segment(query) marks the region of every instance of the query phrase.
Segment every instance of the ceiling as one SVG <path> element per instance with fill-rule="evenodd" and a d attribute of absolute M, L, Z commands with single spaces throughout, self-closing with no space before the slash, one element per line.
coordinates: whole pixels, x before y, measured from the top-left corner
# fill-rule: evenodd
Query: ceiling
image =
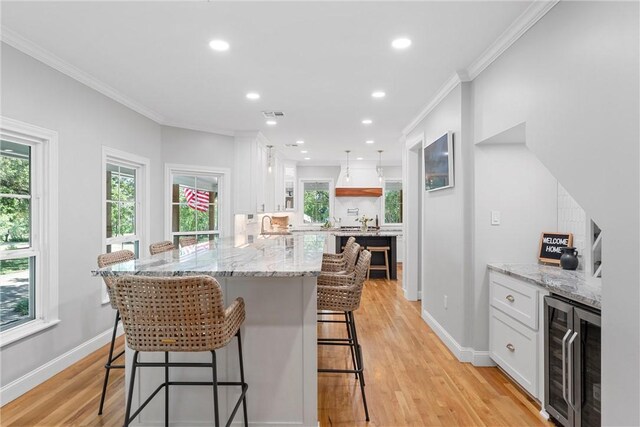
<path fill-rule="evenodd" d="M 399 164 L 401 152 L 398 142 L 402 130 L 437 92 L 456 70 L 465 69 L 486 50 L 531 3 L 522 1 L 420 2 L 119 2 L 16 2 L 2 1 L 2 25 L 111 87 L 124 96 L 154 112 L 162 122 L 190 128 L 225 131 L 260 130 L 286 157 L 314 164 L 336 164 L 345 157 L 344 150 L 351 149 L 351 158 L 377 159 L 377 150 L 382 149 L 384 162 Z M 261 110 L 277 110 L 286 113 L 276 126 L 266 126 Z M 230 49 L 225 52 L 215 52 L 207 45 L 212 38 L 229 41 Z M 408 49 L 400 51 L 391 47 L 391 41 L 400 36 L 409 37 L 413 43 Z M 305 154 L 300 153 L 301 148 L 284 148 L 298 140 L 304 140 Z M 385 90 L 386 98 L 376 100 L 370 96 L 374 90 Z M 255 102 L 245 98 L 248 91 L 258 92 L 262 97 Z M 374 121 L 368 126 L 360 123 L 365 117 Z"/>

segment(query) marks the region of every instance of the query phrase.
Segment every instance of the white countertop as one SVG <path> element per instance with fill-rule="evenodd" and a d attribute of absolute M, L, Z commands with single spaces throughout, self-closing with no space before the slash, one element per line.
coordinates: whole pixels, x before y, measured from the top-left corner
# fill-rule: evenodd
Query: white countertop
<path fill-rule="evenodd" d="M 195 275 L 208 275 L 216 277 L 242 276 L 265 277 L 319 276 L 321 268 L 322 255 L 325 250 L 326 233 L 298 233 L 290 235 L 272 235 L 266 236 L 238 235 L 182 248 L 148 257 L 122 263 L 109 267 L 93 271 L 94 275 L 104 276 L 115 275 L 172 276 Z"/>

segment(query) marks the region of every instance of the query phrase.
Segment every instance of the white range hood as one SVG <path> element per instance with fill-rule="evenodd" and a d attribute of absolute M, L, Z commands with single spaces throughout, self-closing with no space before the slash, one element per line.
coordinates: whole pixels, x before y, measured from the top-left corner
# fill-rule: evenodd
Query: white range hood
<path fill-rule="evenodd" d="M 350 161 L 349 168 L 349 180 L 347 180 L 347 169 L 346 162 L 342 164 L 339 176 L 336 185 L 335 184 L 336 189 L 341 188 L 382 188 L 382 183 L 378 176 L 377 163 L 372 161 Z"/>

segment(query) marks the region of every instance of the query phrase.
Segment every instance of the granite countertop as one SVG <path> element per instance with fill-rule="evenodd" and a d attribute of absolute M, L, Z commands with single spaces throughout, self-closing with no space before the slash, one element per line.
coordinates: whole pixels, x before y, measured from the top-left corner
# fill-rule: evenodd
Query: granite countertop
<path fill-rule="evenodd" d="M 343 230 L 339 228 L 321 228 L 317 227 L 309 228 L 300 227 L 296 228 L 295 227 L 288 230 L 295 234 L 299 233 L 318 232 L 327 233 L 336 236 L 370 236 L 395 237 L 403 235 L 402 229 L 398 229 L 386 228 L 364 232 L 357 230 Z"/>
<path fill-rule="evenodd" d="M 214 242 L 206 242 L 167 252 L 93 271 L 93 275 L 99 276 L 128 275 L 161 276 L 205 275 L 217 277 L 239 276 L 250 277 L 283 277 L 318 276 L 320 272 L 326 237 L 326 233 L 306 233 L 295 235 L 272 235 L 268 236 L 238 235 L 221 239 Z"/>
<path fill-rule="evenodd" d="M 536 264 L 501 264 L 493 263 L 488 265 L 489 269 L 495 271 L 517 278 L 542 287 L 553 293 L 601 310 L 601 285 L 599 281 L 587 279 L 583 270 L 578 270 L 572 271 L 553 266 Z"/>

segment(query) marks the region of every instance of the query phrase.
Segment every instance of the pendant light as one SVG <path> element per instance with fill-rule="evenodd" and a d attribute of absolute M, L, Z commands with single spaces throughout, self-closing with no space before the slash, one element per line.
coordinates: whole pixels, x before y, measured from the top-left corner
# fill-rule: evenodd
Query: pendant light
<path fill-rule="evenodd" d="M 271 174 L 272 172 L 272 168 L 273 164 L 272 163 L 273 159 L 272 154 L 273 145 L 267 145 L 268 153 L 268 173 Z"/>
<path fill-rule="evenodd" d="M 348 182 L 350 181 L 350 177 L 349 160 L 349 156 L 350 150 L 345 150 L 346 154 L 346 178 L 345 176 L 346 182 Z"/>
<path fill-rule="evenodd" d="M 381 157 L 383 150 L 378 150 L 379 156 L 379 158 L 377 170 L 379 182 L 382 183 L 384 177 L 382 165 L 381 161 Z"/>

